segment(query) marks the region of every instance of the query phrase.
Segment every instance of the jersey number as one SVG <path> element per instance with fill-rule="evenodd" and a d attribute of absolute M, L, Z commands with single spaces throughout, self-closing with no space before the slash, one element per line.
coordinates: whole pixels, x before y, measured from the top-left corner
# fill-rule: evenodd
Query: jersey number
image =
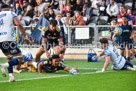
<path fill-rule="evenodd" d="M 0 26 L 4 24 L 3 21 L 3 19 L 1 19 L 0 22 Z"/>

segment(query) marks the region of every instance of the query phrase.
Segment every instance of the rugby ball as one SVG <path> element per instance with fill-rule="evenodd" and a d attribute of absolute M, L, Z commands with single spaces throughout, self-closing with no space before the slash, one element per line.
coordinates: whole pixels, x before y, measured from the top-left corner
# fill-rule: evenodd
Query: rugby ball
<path fill-rule="evenodd" d="M 69 72 L 70 75 L 76 75 L 80 73 L 75 69 L 71 69 Z"/>
<path fill-rule="evenodd" d="M 122 33 L 122 28 L 121 27 L 117 27 L 115 30 L 117 34 L 118 33 L 120 36 Z"/>

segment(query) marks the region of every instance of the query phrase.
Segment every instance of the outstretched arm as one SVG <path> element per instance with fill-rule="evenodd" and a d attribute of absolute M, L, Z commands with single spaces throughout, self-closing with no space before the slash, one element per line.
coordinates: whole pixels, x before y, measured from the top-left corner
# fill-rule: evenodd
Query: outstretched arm
<path fill-rule="evenodd" d="M 108 67 L 110 63 L 110 56 L 107 56 L 105 59 L 104 67 L 103 67 L 101 71 L 96 71 L 99 72 L 104 72 Z"/>

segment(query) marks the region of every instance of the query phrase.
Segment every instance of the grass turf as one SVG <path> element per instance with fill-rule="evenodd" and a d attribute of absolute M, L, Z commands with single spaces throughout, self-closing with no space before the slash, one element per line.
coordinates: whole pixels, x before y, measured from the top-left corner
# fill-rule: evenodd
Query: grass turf
<path fill-rule="evenodd" d="M 12 83 L 7 82 L 1 83 L 0 84 L 0 91 L 40 91 L 70 91 L 68 90 L 75 91 L 136 91 L 136 85 L 135 87 L 136 77 L 136 71 L 125 71 L 111 72 L 101 73 L 95 74 L 97 73 L 87 74 L 83 74 L 85 73 L 96 72 L 96 71 L 101 69 L 102 68 L 104 63 L 103 60 L 99 60 L 99 62 L 93 63 L 89 62 L 89 63 L 84 60 L 79 60 L 81 61 L 74 60 L 70 61 L 66 60 L 64 65 L 68 66 L 69 67 L 75 67 L 80 68 L 80 71 L 81 75 L 70 76 L 67 72 L 61 71 L 59 71 L 55 73 L 44 73 L 43 75 L 39 75 L 36 71 L 35 73 L 31 72 L 24 71 L 20 74 L 14 73 L 16 80 L 23 79 L 35 78 L 40 77 L 52 77 L 50 78 L 39 79 L 33 80 L 19 81 Z M 8 79 L 8 77 L 5 78 L 0 75 L 0 81 L 7 81 Z M 0 61 L 0 63 L 3 63 L 5 59 L 1 58 Z M 58 77 L 52 78 L 54 76 L 61 76 L 63 77 Z M 108 67 L 108 72 L 110 69 L 110 67 Z M 135 62 L 132 63 L 136 64 Z M 82 69 L 85 68 L 87 69 Z"/>

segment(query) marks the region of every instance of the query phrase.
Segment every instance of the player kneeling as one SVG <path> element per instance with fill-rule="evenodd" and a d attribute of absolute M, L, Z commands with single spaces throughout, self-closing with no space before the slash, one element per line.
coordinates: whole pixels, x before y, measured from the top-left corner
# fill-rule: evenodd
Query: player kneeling
<path fill-rule="evenodd" d="M 42 60 L 36 63 L 37 62 L 32 62 L 32 65 L 36 68 L 37 68 L 39 74 L 43 74 L 43 72 L 50 73 L 51 73 L 55 72 L 59 70 L 63 70 L 68 72 L 73 75 L 78 74 L 79 74 L 79 70 L 76 68 L 69 68 L 60 63 L 60 57 L 57 55 L 52 55 L 52 57 L 51 58 Z"/>
<path fill-rule="evenodd" d="M 92 57 L 94 58 L 94 59 L 99 57 L 105 55 L 105 62 L 104 66 L 101 71 L 96 71 L 99 72 L 104 72 L 107 68 L 110 63 L 110 60 L 113 66 L 112 69 L 115 70 L 131 70 L 136 71 L 136 66 L 131 64 L 130 62 L 126 61 L 124 57 L 123 57 L 115 50 L 113 46 L 108 44 L 108 40 L 106 38 L 102 38 L 101 40 L 100 38 L 101 48 L 104 49 L 103 52 L 102 52 L 97 56 Z"/>

